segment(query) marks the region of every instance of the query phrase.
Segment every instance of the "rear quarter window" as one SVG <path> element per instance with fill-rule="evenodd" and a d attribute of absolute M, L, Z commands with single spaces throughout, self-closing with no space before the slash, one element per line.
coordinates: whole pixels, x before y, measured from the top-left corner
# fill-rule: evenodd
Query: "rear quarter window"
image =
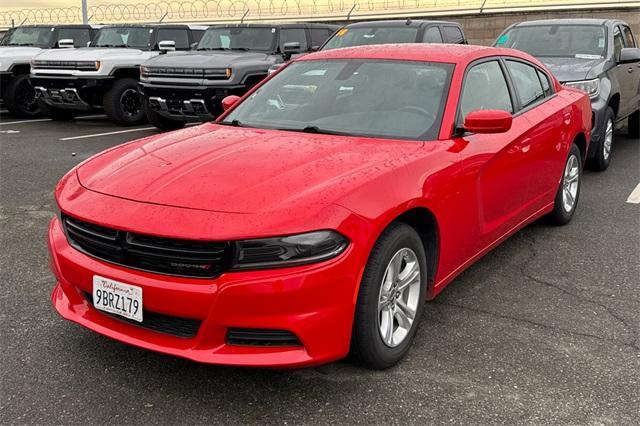
<path fill-rule="evenodd" d="M 423 38 L 423 42 L 428 43 L 443 43 L 443 39 L 440 30 L 437 26 L 431 26 L 425 30 Z"/>
<path fill-rule="evenodd" d="M 461 44 L 464 40 L 463 34 L 461 29 L 455 26 L 445 26 L 443 27 L 445 39 L 445 43 Z"/>

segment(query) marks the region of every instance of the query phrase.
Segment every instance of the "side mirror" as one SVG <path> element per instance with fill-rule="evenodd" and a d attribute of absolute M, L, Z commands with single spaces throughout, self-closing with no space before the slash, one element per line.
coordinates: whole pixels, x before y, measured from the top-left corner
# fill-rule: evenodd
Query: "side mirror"
<path fill-rule="evenodd" d="M 198 42 L 194 42 L 190 44 L 190 50 L 196 50 L 197 47 L 199 43 Z"/>
<path fill-rule="evenodd" d="M 626 64 L 631 63 L 640 62 L 640 48 L 623 48 L 619 56 L 617 63 L 620 64 Z"/>
<path fill-rule="evenodd" d="M 90 47 L 91 45 L 91 41 L 89 41 L 86 43 L 86 47 Z"/>
<path fill-rule="evenodd" d="M 470 112 L 465 118 L 463 126 L 465 131 L 482 134 L 504 133 L 511 129 L 513 119 L 511 113 L 503 110 L 478 110 Z"/>
<path fill-rule="evenodd" d="M 236 95 L 230 95 L 223 98 L 221 103 L 223 111 L 227 111 L 228 110 L 236 104 L 240 99 L 240 97 Z"/>
<path fill-rule="evenodd" d="M 60 39 L 57 43 L 57 47 L 60 48 L 74 48 L 74 40 L 72 39 Z"/>
<path fill-rule="evenodd" d="M 169 40 L 164 40 L 159 42 L 159 49 L 161 53 L 163 53 L 172 52 L 176 50 L 175 47 L 175 41 Z"/>
<path fill-rule="evenodd" d="M 288 42 L 283 45 L 283 55 L 285 60 L 290 60 L 291 56 L 294 54 L 300 53 L 300 47 L 301 47 L 299 42 Z"/>

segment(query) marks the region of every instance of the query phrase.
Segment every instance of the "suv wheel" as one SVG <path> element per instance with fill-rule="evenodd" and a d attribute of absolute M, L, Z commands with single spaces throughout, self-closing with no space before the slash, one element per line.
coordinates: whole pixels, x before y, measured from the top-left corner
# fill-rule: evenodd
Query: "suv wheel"
<path fill-rule="evenodd" d="M 38 107 L 38 103 L 35 96 L 35 91 L 29 79 L 29 74 L 21 74 L 12 79 L 6 87 L 5 98 L 5 102 L 8 110 L 17 117 L 22 118 L 30 118 L 38 116 L 40 112 Z"/>
<path fill-rule="evenodd" d="M 162 116 L 155 112 L 150 106 L 147 100 L 145 98 L 144 103 L 144 109 L 149 123 L 161 130 L 166 131 L 176 130 L 184 127 L 186 123 L 182 121 L 174 120 Z"/>
<path fill-rule="evenodd" d="M 628 133 L 629 137 L 634 138 L 639 138 L 640 136 L 640 110 L 638 110 L 629 117 L 628 122 Z"/>
<path fill-rule="evenodd" d="M 601 136 L 593 158 L 590 160 L 590 168 L 597 171 L 604 171 L 609 167 L 615 136 L 615 116 L 611 107 L 608 107 L 605 114 L 605 118 Z"/>
<path fill-rule="evenodd" d="M 103 103 L 105 113 L 109 119 L 118 124 L 126 126 L 142 124 L 146 118 L 142 101 L 142 96 L 138 91 L 137 87 L 138 81 L 132 78 L 123 78 L 116 81 L 111 88 L 104 96 Z"/>
<path fill-rule="evenodd" d="M 408 351 L 415 335 L 424 305 L 427 279 L 427 266 L 425 250 L 420 237 L 411 226 L 401 223 L 393 223 L 385 230 L 376 243 L 369 257 L 359 290 L 354 321 L 351 348 L 351 354 L 364 365 L 373 369 L 386 369 L 400 361 Z"/>

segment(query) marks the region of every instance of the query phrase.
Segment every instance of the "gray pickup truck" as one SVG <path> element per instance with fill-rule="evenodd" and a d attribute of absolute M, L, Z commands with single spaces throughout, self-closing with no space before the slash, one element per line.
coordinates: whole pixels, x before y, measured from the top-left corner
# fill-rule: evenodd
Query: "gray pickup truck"
<path fill-rule="evenodd" d="M 614 139 L 616 124 L 628 118 L 628 130 L 631 137 L 638 138 L 640 134 L 640 51 L 636 40 L 628 24 L 618 20 L 596 19 L 557 19 L 553 20 L 530 21 L 516 24 L 509 27 L 499 36 L 494 45 L 522 50 L 536 57 L 547 66 L 564 85 L 580 89 L 588 93 L 591 99 L 593 114 L 592 140 L 588 154 L 589 164 L 593 170 L 604 170 L 609 166 Z"/>
<path fill-rule="evenodd" d="M 140 68 L 140 89 L 144 98 L 147 117 L 150 123 L 163 130 L 172 130 L 182 127 L 188 122 L 211 120 L 222 112 L 221 100 L 228 95 L 241 95 L 268 75 L 268 70 L 272 65 L 289 59 L 291 55 L 316 50 L 338 27 L 326 24 L 241 24 L 210 27 L 193 51 L 168 53 L 148 60 Z"/>

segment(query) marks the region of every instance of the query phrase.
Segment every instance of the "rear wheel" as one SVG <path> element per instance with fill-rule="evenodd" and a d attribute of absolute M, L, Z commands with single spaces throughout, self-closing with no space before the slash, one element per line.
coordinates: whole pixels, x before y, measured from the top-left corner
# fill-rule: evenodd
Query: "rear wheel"
<path fill-rule="evenodd" d="M 629 137 L 635 138 L 639 138 L 640 136 L 640 110 L 638 110 L 629 117 L 628 122 L 628 133 Z"/>
<path fill-rule="evenodd" d="M 354 322 L 351 352 L 354 357 L 367 367 L 374 369 L 384 369 L 393 366 L 403 358 L 409 349 L 415 335 L 424 305 L 427 276 L 427 265 L 424 247 L 416 231 L 408 225 L 401 223 L 394 223 L 382 234 L 376 243 L 367 263 L 359 291 Z"/>
<path fill-rule="evenodd" d="M 611 107 L 608 107 L 606 113 L 601 135 L 594 157 L 590 159 L 589 165 L 592 170 L 599 171 L 604 171 L 609 167 L 615 135 L 615 116 Z"/>
<path fill-rule="evenodd" d="M 149 123 L 161 130 L 166 131 L 176 130 L 181 128 L 185 126 L 185 122 L 164 117 L 152 110 L 147 100 L 145 98 L 144 103 L 144 107 L 147 119 L 148 119 Z"/>
<path fill-rule="evenodd" d="M 115 81 L 110 90 L 104 95 L 103 102 L 104 110 L 109 119 L 117 124 L 125 126 L 136 125 L 143 123 L 146 119 L 144 110 L 142 96 L 137 89 L 138 81 L 132 78 L 122 78 Z"/>
<path fill-rule="evenodd" d="M 40 101 L 38 103 L 41 114 L 55 121 L 69 121 L 75 119 L 75 113 L 72 111 L 64 109 L 60 109 L 52 106 L 46 105 L 44 102 Z"/>
<path fill-rule="evenodd" d="M 8 110 L 17 117 L 24 118 L 30 118 L 38 116 L 40 112 L 35 95 L 35 91 L 29 79 L 29 74 L 22 74 L 13 78 L 6 87 L 5 96 L 5 103 Z"/>
<path fill-rule="evenodd" d="M 579 148 L 574 143 L 571 148 L 564 167 L 561 181 L 555 198 L 553 211 L 548 216 L 550 222 L 556 225 L 564 225 L 571 221 L 577 206 L 581 188 L 582 168 L 582 161 Z"/>

